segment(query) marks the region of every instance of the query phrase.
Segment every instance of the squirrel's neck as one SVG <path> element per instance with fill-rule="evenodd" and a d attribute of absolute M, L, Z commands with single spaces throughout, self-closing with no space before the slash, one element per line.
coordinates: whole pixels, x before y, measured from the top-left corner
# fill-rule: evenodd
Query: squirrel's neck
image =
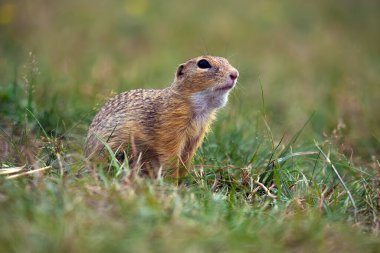
<path fill-rule="evenodd" d="M 213 94 L 209 91 L 204 91 L 198 92 L 191 94 L 188 93 L 184 94 L 184 92 L 169 87 L 163 90 L 162 91 L 166 99 L 164 99 L 165 103 L 165 108 L 169 109 L 171 114 L 175 115 L 175 121 L 180 121 L 187 122 L 186 125 L 190 124 L 194 124 L 200 127 L 205 127 L 211 123 L 214 118 L 214 116 L 216 109 L 222 107 L 225 103 L 216 97 L 211 95 Z"/>
<path fill-rule="evenodd" d="M 218 93 L 211 89 L 207 89 L 207 90 L 202 91 L 192 94 L 190 99 L 194 113 L 196 117 L 206 117 L 214 113 L 217 109 L 225 106 L 227 102 L 228 98 L 228 93 L 224 93 L 222 94 Z"/>
<path fill-rule="evenodd" d="M 179 108 L 187 107 L 190 111 L 188 116 L 194 119 L 199 118 L 207 119 L 210 116 L 219 108 L 224 106 L 227 101 L 227 98 L 215 96 L 211 90 L 207 90 L 194 93 L 187 93 L 183 94 L 184 92 L 179 91 L 175 89 L 169 89 L 171 90 L 164 91 L 166 95 L 171 98 L 165 100 L 171 105 L 168 107 L 175 108 L 181 107 Z"/>

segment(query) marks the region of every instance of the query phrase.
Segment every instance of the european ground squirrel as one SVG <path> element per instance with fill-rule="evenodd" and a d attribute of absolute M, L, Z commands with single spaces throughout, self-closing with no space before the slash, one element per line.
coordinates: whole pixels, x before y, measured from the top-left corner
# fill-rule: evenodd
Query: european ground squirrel
<path fill-rule="evenodd" d="M 104 160 L 108 152 L 103 143 L 107 144 L 121 159 L 128 158 L 131 168 L 137 168 L 143 173 L 155 177 L 160 171 L 167 175 L 178 177 L 186 174 L 189 165 L 196 151 L 200 146 L 214 119 L 216 110 L 226 105 L 229 93 L 236 84 L 239 73 L 225 58 L 212 56 L 200 56 L 179 65 L 175 75 L 174 81 L 169 87 L 162 89 L 140 89 L 124 92 L 112 98 L 102 107 L 93 120 L 89 128 L 86 145 L 86 155 L 91 159 Z"/>

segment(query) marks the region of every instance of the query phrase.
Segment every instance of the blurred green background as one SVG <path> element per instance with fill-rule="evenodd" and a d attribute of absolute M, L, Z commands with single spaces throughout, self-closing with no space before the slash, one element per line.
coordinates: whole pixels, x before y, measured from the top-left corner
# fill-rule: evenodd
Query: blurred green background
<path fill-rule="evenodd" d="M 88 124 L 95 112 L 93 108 L 102 104 L 111 94 L 138 87 L 166 87 L 172 81 L 177 65 L 190 58 L 204 54 L 224 56 L 240 71 L 239 86 L 232 94 L 230 105 L 221 113 L 231 115 L 228 119 L 238 122 L 246 121 L 255 124 L 259 112 L 263 110 L 263 97 L 268 121 L 277 141 L 285 134 L 285 140 L 296 133 L 315 111 L 314 117 L 306 129 L 305 140 L 312 140 L 319 136 L 336 134 L 336 129 L 343 133 L 341 141 L 342 153 L 367 160 L 379 155 L 380 103 L 380 1 L 374 1 L 255 1 L 244 0 L 232 1 L 158 1 L 140 0 L 118 1 L 75 0 L 55 1 L 4 1 L 0 1 L 0 56 L 1 118 L 14 120 L 11 111 L 15 109 L 4 101 L 9 98 L 9 87 L 16 83 L 25 89 L 18 94 L 20 104 L 32 103 L 44 126 L 52 129 L 73 127 L 80 119 L 83 124 L 83 138 Z M 29 93 L 33 93 L 33 101 L 28 100 Z M 261 85 L 264 93 L 262 98 Z"/>

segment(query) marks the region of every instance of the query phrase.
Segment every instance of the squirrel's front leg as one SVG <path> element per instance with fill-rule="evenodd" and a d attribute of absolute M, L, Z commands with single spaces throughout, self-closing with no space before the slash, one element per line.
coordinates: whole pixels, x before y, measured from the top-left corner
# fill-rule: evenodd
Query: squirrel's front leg
<path fill-rule="evenodd" d="M 194 156 L 196 151 L 201 144 L 204 137 L 204 133 L 202 130 L 201 134 L 195 137 L 188 140 L 187 140 L 186 144 L 183 149 L 180 158 L 180 162 L 178 172 L 179 170 L 179 177 L 183 177 L 184 176 L 188 173 L 190 169 L 189 167 Z"/>

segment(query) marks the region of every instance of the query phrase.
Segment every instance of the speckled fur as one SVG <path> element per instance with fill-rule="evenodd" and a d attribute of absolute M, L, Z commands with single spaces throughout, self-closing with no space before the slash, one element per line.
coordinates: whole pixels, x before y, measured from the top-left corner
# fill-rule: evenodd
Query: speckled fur
<path fill-rule="evenodd" d="M 201 56 L 190 60 L 178 67 L 175 79 L 170 87 L 163 89 L 138 89 L 122 93 L 109 100 L 101 109 L 93 120 L 90 126 L 86 144 L 86 155 L 93 160 L 105 160 L 107 152 L 99 138 L 108 144 L 114 152 L 121 153 L 125 152 L 133 167 L 138 167 L 144 172 L 155 177 L 161 168 L 165 173 L 176 177 L 186 174 L 189 165 L 197 149 L 201 144 L 215 117 L 216 110 L 226 104 L 229 91 L 219 89 L 229 84 L 237 82 L 230 79 L 230 73 L 238 74 L 237 70 L 230 65 L 225 58 L 211 56 Z M 213 68 L 207 69 L 200 69 L 196 63 L 201 59 L 207 59 Z"/>

